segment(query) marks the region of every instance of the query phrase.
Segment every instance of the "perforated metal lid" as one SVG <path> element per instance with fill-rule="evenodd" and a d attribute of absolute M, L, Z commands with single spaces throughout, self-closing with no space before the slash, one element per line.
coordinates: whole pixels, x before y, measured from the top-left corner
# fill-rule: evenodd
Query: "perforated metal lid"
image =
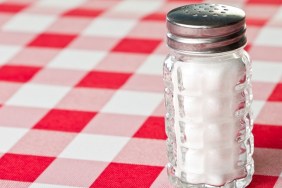
<path fill-rule="evenodd" d="M 210 4 L 206 3 L 204 4 L 193 4 L 177 8 L 170 11 L 167 15 L 167 26 L 168 30 L 167 37 L 167 42 L 168 46 L 174 49 L 194 53 L 215 53 L 233 50 L 241 47 L 246 44 L 246 39 L 245 32 L 246 28 L 245 21 L 245 15 L 244 11 L 238 8 L 220 4 Z"/>

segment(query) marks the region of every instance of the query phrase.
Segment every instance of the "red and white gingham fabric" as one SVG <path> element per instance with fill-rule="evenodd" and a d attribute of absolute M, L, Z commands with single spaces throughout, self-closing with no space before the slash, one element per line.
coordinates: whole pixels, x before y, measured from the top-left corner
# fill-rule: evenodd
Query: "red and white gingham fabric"
<path fill-rule="evenodd" d="M 166 153 L 163 113 L 164 115 L 162 73 L 162 63 L 167 53 L 164 40 L 166 30 L 164 21 L 166 12 L 173 8 L 189 3 L 203 1 L 163 0 L 1 0 L 0 7 L 0 160 L 0 188 L 71 188 L 84 187 L 107 188 L 170 188 L 164 166 L 167 162 Z M 215 0 L 215 2 L 238 6 L 246 10 L 249 42 L 247 48 L 253 60 L 253 78 L 255 126 L 254 130 L 255 140 L 255 173 L 250 188 L 282 188 L 282 0 Z"/>

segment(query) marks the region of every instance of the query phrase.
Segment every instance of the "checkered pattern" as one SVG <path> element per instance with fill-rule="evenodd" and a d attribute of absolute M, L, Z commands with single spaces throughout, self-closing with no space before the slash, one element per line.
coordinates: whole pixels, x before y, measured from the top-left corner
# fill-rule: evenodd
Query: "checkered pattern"
<path fill-rule="evenodd" d="M 166 188 L 170 187 L 164 166 L 167 162 L 165 145 L 162 73 L 162 62 L 168 52 L 164 40 L 166 30 L 165 25 L 165 15 L 170 9 L 189 3 L 204 2 L 201 0 L 49 0 L 1 0 L 0 5 L 0 160 L 0 187 L 30 188 L 72 188 L 85 187 L 108 188 Z M 255 141 L 255 175 L 249 188 L 282 188 L 282 14 L 282 0 L 219 0 L 211 2 L 216 2 L 233 5 L 243 8 L 247 14 L 248 36 L 249 42 L 247 48 L 253 60 L 253 80 L 255 125 L 254 129 Z"/>

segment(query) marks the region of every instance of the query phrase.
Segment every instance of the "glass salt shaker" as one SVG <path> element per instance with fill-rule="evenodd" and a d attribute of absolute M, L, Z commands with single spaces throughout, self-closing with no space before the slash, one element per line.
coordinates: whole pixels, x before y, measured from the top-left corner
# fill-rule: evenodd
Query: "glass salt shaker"
<path fill-rule="evenodd" d="M 241 9 L 221 4 L 192 4 L 171 10 L 167 15 L 167 42 L 170 52 L 164 63 L 163 76 L 165 87 L 165 104 L 166 108 L 165 121 L 167 140 L 167 150 L 169 162 L 166 167 L 170 181 L 175 187 L 212 188 L 220 187 L 225 188 L 244 188 L 250 183 L 254 170 L 254 162 L 252 156 L 254 149 L 254 141 L 252 132 L 253 122 L 251 108 L 253 97 L 251 87 L 251 63 L 247 52 L 243 49 L 246 44 L 246 34 L 245 13 Z"/>

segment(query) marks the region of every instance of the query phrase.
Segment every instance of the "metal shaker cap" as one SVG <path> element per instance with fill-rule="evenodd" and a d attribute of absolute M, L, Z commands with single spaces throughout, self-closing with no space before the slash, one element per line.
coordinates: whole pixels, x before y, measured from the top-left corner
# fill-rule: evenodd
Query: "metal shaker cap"
<path fill-rule="evenodd" d="M 167 27 L 168 31 L 167 36 L 167 43 L 170 48 L 191 53 L 216 53 L 230 51 L 245 46 L 246 42 L 247 42 L 245 33 L 246 29 L 245 19 L 245 15 L 244 11 L 238 8 L 220 4 L 212 4 L 207 3 L 203 4 L 193 4 L 177 8 L 170 11 L 167 15 Z"/>

